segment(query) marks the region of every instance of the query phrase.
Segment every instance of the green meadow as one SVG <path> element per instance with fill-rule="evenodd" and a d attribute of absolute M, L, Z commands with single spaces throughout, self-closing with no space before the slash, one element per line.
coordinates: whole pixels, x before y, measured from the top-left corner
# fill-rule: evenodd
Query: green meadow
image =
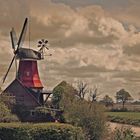
<path fill-rule="evenodd" d="M 140 112 L 109 112 L 105 113 L 107 114 L 109 121 L 114 122 L 128 124 L 139 126 L 140 126 Z"/>

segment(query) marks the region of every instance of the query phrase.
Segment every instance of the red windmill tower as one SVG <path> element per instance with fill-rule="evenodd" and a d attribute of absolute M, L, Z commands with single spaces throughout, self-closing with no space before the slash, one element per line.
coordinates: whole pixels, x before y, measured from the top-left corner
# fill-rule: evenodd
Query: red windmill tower
<path fill-rule="evenodd" d="M 4 83 L 10 70 L 12 65 L 15 60 L 16 64 L 16 76 L 15 80 L 2 92 L 12 96 L 14 96 L 18 104 L 22 104 L 28 107 L 35 107 L 44 103 L 43 95 L 46 94 L 49 96 L 51 93 L 47 93 L 43 92 L 43 86 L 39 76 L 37 61 L 44 59 L 44 53 L 43 55 L 44 49 L 48 49 L 45 45 L 49 42 L 46 40 L 42 39 L 42 40 L 37 43 L 39 43 L 38 47 L 40 47 L 39 51 L 34 50 L 29 48 L 23 48 L 22 45 L 25 35 L 27 29 L 27 25 L 28 19 L 26 18 L 19 38 L 17 42 L 16 39 L 16 35 L 14 29 L 11 30 L 10 34 L 12 43 L 12 47 L 14 51 L 14 54 L 13 59 L 12 59 L 8 69 L 3 79 L 3 83 Z M 17 60 L 19 61 L 18 66 L 18 71 L 17 68 Z"/>

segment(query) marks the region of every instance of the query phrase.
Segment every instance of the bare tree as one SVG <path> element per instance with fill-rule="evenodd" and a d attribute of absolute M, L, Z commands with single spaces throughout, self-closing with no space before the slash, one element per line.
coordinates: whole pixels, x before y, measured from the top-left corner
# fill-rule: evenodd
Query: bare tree
<path fill-rule="evenodd" d="M 98 101 L 97 100 L 101 94 L 101 92 L 100 94 L 97 86 L 96 86 L 93 88 L 89 89 L 89 100 L 92 102 Z"/>
<path fill-rule="evenodd" d="M 88 86 L 87 88 L 88 84 L 82 81 L 78 81 L 77 86 L 78 93 L 78 97 L 81 99 L 84 99 L 86 94 L 87 94 L 88 90 Z"/>
<path fill-rule="evenodd" d="M 91 102 L 97 101 L 97 91 L 98 89 L 96 87 L 95 89 L 91 89 L 89 90 L 90 98 Z"/>

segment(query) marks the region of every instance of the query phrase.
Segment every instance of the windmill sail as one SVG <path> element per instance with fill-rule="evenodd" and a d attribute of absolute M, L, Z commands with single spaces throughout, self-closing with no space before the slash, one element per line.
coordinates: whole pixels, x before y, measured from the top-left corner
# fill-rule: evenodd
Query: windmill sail
<path fill-rule="evenodd" d="M 28 18 L 26 18 L 24 23 L 23 26 L 19 39 L 16 45 L 15 44 L 14 35 L 16 38 L 16 36 L 13 29 L 12 30 L 10 33 L 12 43 L 12 47 L 14 50 L 15 55 L 14 56 L 11 62 L 5 75 L 3 79 L 3 83 L 4 83 L 10 70 L 13 63 L 15 59 L 18 52 L 18 50 L 21 46 L 23 41 L 24 41 L 27 28 L 27 24 Z M 17 48 L 14 47 L 17 45 Z"/>
<path fill-rule="evenodd" d="M 17 49 L 21 47 L 24 41 L 27 29 L 27 26 L 28 18 L 26 18 L 24 23 L 23 26 L 19 39 L 17 45 Z"/>
<path fill-rule="evenodd" d="M 11 31 L 10 30 L 10 35 L 12 44 L 12 48 L 13 48 L 15 52 L 16 49 L 17 41 L 17 37 L 15 32 L 13 27 Z"/>
<path fill-rule="evenodd" d="M 3 83 L 4 83 L 9 72 L 13 63 L 15 59 L 15 56 L 14 56 L 11 62 L 5 75 L 3 79 Z"/>

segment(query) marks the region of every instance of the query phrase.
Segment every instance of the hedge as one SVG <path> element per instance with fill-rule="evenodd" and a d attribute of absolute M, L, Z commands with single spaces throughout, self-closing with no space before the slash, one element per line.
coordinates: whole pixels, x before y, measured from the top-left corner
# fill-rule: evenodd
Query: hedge
<path fill-rule="evenodd" d="M 72 125 L 67 124 L 53 123 L 40 123 L 36 124 L 26 123 L 0 123 L 0 140 L 84 140 L 84 136 L 82 132 L 81 128 L 72 126 Z"/>
<path fill-rule="evenodd" d="M 118 116 L 114 116 L 108 115 L 108 121 L 113 122 L 125 124 L 131 125 L 140 126 L 140 119 L 135 119 L 123 118 Z"/>

